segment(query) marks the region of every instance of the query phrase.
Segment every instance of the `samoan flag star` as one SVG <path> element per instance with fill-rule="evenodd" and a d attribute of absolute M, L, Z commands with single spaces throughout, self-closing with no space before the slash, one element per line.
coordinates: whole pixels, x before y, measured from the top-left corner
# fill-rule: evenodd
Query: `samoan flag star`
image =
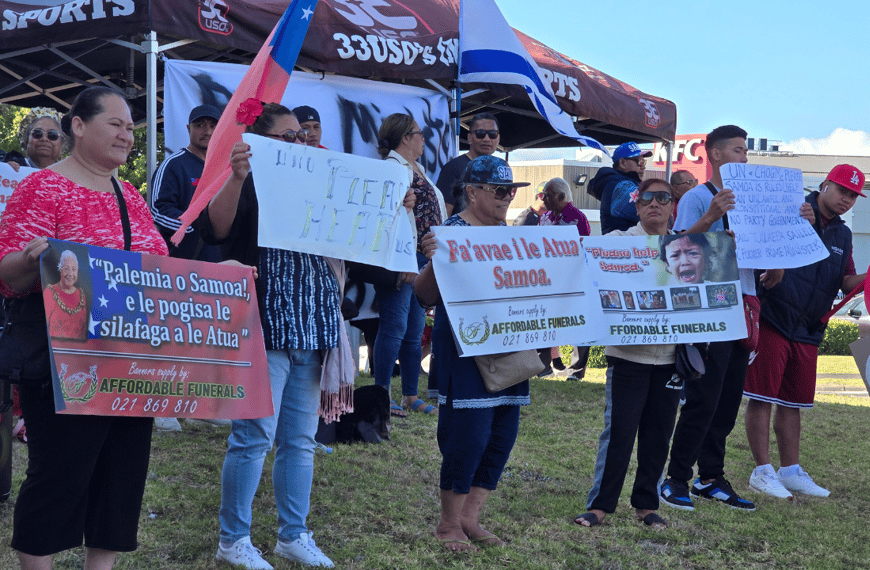
<path fill-rule="evenodd" d="M 307 20 L 310 18 L 313 13 L 309 6 L 308 8 L 303 8 L 303 14 L 302 19 Z"/>
<path fill-rule="evenodd" d="M 102 307 L 107 307 L 108 303 L 108 299 L 104 298 L 106 297 L 102 295 L 99 298 L 101 308 Z"/>

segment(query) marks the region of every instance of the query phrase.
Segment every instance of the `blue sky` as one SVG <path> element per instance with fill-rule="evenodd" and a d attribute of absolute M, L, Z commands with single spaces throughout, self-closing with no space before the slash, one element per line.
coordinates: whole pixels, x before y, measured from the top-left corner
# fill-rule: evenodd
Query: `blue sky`
<path fill-rule="evenodd" d="M 844 3 L 770 0 L 707 2 L 703 0 L 622 3 L 575 0 L 496 0 L 509 24 L 561 52 L 651 94 L 671 100 L 677 105 L 678 134 L 706 132 L 721 124 L 734 123 L 746 129 L 751 136 L 798 143 L 800 139 L 810 139 L 818 146 L 827 143 L 845 154 L 870 154 L 870 41 L 865 33 L 870 19 L 870 3 L 865 0 Z"/>

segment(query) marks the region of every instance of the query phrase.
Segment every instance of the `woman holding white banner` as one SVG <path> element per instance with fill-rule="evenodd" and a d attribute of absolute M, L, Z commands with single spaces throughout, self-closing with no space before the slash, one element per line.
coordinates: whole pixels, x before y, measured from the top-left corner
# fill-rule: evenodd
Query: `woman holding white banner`
<path fill-rule="evenodd" d="M 442 457 L 440 480 L 441 518 L 434 535 L 452 552 L 476 551 L 478 546 L 500 546 L 505 543 L 481 526 L 479 516 L 488 496 L 496 487 L 517 437 L 521 406 L 530 404 L 528 381 L 524 381 L 497 392 L 488 392 L 473 357 L 459 357 L 446 311 L 442 305 L 436 312 L 433 334 L 433 372 L 437 372 L 439 399 L 439 417 L 437 437 Z M 518 187 L 529 184 L 513 182 L 511 169 L 504 160 L 486 154 L 471 161 L 459 182 L 463 190 L 461 199 L 467 206 L 460 213 L 449 218 L 444 226 L 504 226 L 508 209 Z M 421 270 L 414 287 L 417 298 L 427 306 L 440 303 L 441 298 L 431 262 Z M 425 256 L 431 259 L 436 249 L 435 237 L 429 233 L 422 242 Z"/>
<path fill-rule="evenodd" d="M 424 309 L 416 302 L 412 293 L 415 273 L 403 273 L 397 288 L 375 285 L 380 324 L 374 346 L 374 373 L 375 383 L 389 391 L 394 365 L 398 357 L 401 374 L 402 394 L 401 407 L 391 400 L 392 414 L 399 416 L 406 415 L 402 408 L 427 413 L 437 413 L 437 409 L 418 398 L 418 386 L 422 351 L 421 342 L 425 321 Z M 417 230 L 417 251 L 418 265 L 422 266 L 427 261 L 422 251 L 422 239 L 429 231 L 430 227 L 440 225 L 447 216 L 444 201 L 440 192 L 416 161 L 422 156 L 425 143 L 422 130 L 410 114 L 395 113 L 385 118 L 378 132 L 378 152 L 384 159 L 397 162 L 408 168 L 410 186 L 414 193 L 413 221 Z"/>
<path fill-rule="evenodd" d="M 586 528 L 602 523 L 606 515 L 615 511 L 627 472 L 636 436 L 638 442 L 637 469 L 631 500 L 637 516 L 643 523 L 657 529 L 664 529 L 668 525 L 656 512 L 659 506 L 657 484 L 667 458 L 669 441 L 672 433 L 683 381 L 677 376 L 675 366 L 675 344 L 653 345 L 607 346 L 605 352 L 607 360 L 605 425 L 600 437 L 592 488 L 589 492 L 586 507 L 589 511 L 573 519 L 575 523 Z M 674 209 L 673 190 L 667 182 L 659 179 L 647 179 L 631 196 L 641 222 L 627 230 L 609 232 L 608 236 L 643 236 L 672 234 L 667 225 Z"/>
<path fill-rule="evenodd" d="M 333 418 L 352 404 L 352 378 L 322 373 L 322 354 L 339 346 L 344 330 L 341 314 L 339 282 L 328 260 L 321 256 L 258 246 L 259 207 L 249 160 L 251 147 L 241 140 L 233 146 L 230 161 L 233 173 L 197 219 L 204 242 L 223 246 L 223 256 L 257 268 L 257 291 L 275 413 L 263 419 L 233 420 L 221 479 L 220 538 L 216 559 L 251 569 L 269 570 L 273 568 L 251 542 L 252 503 L 260 481 L 266 455 L 276 446 L 273 470 L 273 483 L 279 523 L 275 554 L 311 566 L 334 567 L 333 562 L 318 548 L 306 523 L 310 502 L 318 413 Z M 248 124 L 247 132 L 302 145 L 305 137 L 294 114 L 283 105 L 247 99 L 236 112 L 236 120 Z M 305 189 L 288 187 L 287 192 L 302 193 Z"/>
<path fill-rule="evenodd" d="M 28 429 L 28 470 L 16 504 L 12 542 L 24 570 L 51 569 L 52 554 L 80 546 L 85 541 L 85 570 L 106 570 L 113 566 L 117 553 L 136 550 L 139 518 L 148 468 L 153 420 L 148 417 L 120 417 L 55 413 L 51 370 L 47 369 L 43 380 L 20 385 L 21 402 Z M 0 292 L 23 305 L 36 296 L 40 313 L 43 307 L 39 268 L 40 254 L 48 248 L 46 237 L 105 247 L 167 256 L 167 246 L 156 229 L 146 203 L 132 184 L 118 182 L 112 171 L 125 162 L 133 145 L 133 123 L 127 102 L 117 92 L 102 86 L 85 89 L 76 98 L 71 110 L 62 120 L 63 131 L 72 139 L 71 156 L 25 178 L 17 187 L 6 208 L 0 226 Z M 73 277 L 64 286 L 72 289 Z"/>

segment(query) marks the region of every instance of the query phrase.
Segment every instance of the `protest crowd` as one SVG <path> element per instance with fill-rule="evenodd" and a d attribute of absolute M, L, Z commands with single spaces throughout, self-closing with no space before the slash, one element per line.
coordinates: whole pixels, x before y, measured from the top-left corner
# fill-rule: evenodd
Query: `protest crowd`
<path fill-rule="evenodd" d="M 496 490 L 521 428 L 520 408 L 531 404 L 529 379 L 562 362 L 557 347 L 536 345 L 526 375 L 516 360 L 502 368 L 481 366 L 479 357 L 462 353 L 448 306 L 448 284 L 438 280 L 436 257 L 445 255 L 438 229 L 469 232 L 504 228 L 518 187 L 508 163 L 495 155 L 501 135 L 497 116 L 484 112 L 465 121 L 469 150 L 446 163 L 433 183 L 420 163 L 428 132 L 408 111 L 389 114 L 378 127 L 376 147 L 384 163 L 400 169 L 408 190 L 395 202 L 398 221 L 411 227 L 408 255 L 416 270 L 394 271 L 261 244 L 262 218 L 279 205 L 265 200 L 253 166 L 257 149 L 243 139 L 217 141 L 212 138 L 221 119 L 241 124 L 245 133 L 323 153 L 322 133 L 339 127 L 321 123 L 316 106 L 247 100 L 238 109 L 199 105 L 188 112 L 189 145 L 167 156 L 153 176 L 147 204 L 131 184 L 117 180 L 114 170 L 126 161 L 133 144 L 133 120 L 126 100 L 107 87 L 84 89 L 61 120 L 41 115 L 24 128 L 26 155 L 6 154 L 10 166 L 38 169 L 19 183 L 0 220 L 0 288 L 13 324 L 27 311 L 48 319 L 52 337 L 78 341 L 87 336 L 83 264 L 67 250 L 56 261 L 60 281 L 42 284 L 39 257 L 50 248 L 49 239 L 243 268 L 254 277 L 273 414 L 255 419 L 201 419 L 230 431 L 222 470 L 216 559 L 252 570 L 274 568 L 251 540 L 252 508 L 268 454 L 275 449 L 272 477 L 278 525 L 274 554 L 313 567 L 334 567 L 308 527 L 318 426 L 366 408 L 354 393 L 345 320 L 364 329 L 377 400 L 388 412 L 373 429 L 387 438 L 389 416 L 411 422 L 416 413 L 438 415 L 435 439 L 442 456 L 439 477 L 440 518 L 433 534 L 451 554 L 508 545 L 480 523 L 488 496 Z M 700 283 L 739 282 L 743 302 L 727 289 L 712 301 L 748 310 L 748 337 L 683 345 L 675 341 L 608 343 L 603 423 L 592 478 L 583 512 L 571 521 L 588 533 L 616 510 L 635 444 L 638 462 L 629 501 L 639 522 L 659 532 L 669 527 L 659 505 L 691 512 L 701 498 L 750 514 L 756 503 L 737 492 L 728 477 L 748 478 L 748 489 L 783 499 L 802 494 L 825 497 L 830 493 L 800 466 L 801 411 L 813 406 L 816 363 L 825 317 L 839 291 L 848 293 L 864 282 L 852 259 L 852 237 L 841 217 L 863 196 L 864 175 L 851 165 L 840 165 L 790 214 L 810 224 L 830 255 L 803 267 L 762 270 L 744 267 L 725 280 L 720 243 L 708 231 L 734 235 L 727 218 L 738 202 L 720 173 L 720 166 L 747 163 L 746 131 L 732 124 L 714 128 L 705 139 L 713 176 L 702 185 L 684 170 L 667 180 L 644 177 L 646 152 L 633 142 L 620 144 L 589 186 L 601 203 L 602 228 L 610 245 L 636 237 L 657 244 L 650 256 L 681 307 L 699 307 Z M 51 369 L 45 363 L 37 377 L 16 387 L 22 421 L 17 433 L 28 442 L 27 476 L 17 493 L 11 545 L 25 570 L 51 569 L 53 554 L 85 544 L 85 569 L 112 569 L 118 553 L 135 551 L 154 423 L 151 417 L 56 413 Z M 592 239 L 589 221 L 574 205 L 570 184 L 558 177 L 547 182 L 512 230 L 577 227 L 573 240 Z M 606 311 L 663 309 L 668 297 L 635 289 L 626 274 L 617 291 L 587 292 Z M 725 474 L 725 449 L 744 397 L 748 399 L 745 428 L 755 469 L 751 474 Z M 197 210 L 195 204 L 210 142 L 230 147 L 222 184 Z M 425 337 L 432 339 L 428 393 L 418 394 Z M 571 370 L 583 370 L 590 349 L 580 341 L 571 343 Z M 691 350 L 703 363 L 702 370 L 686 371 L 684 350 Z M 777 438 L 779 468 L 772 466 L 770 445 L 771 418 Z M 156 428 L 180 431 L 179 421 L 163 414 Z M 392 377 L 401 378 L 401 399 L 390 399 Z M 434 308 L 434 324 L 425 334 L 426 310 Z M 181 219 L 185 211 L 195 214 L 190 225 Z"/>

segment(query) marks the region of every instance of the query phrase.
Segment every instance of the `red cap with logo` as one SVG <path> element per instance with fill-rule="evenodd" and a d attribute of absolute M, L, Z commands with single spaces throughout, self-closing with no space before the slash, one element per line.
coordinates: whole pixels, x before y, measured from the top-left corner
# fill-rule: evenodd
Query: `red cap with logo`
<path fill-rule="evenodd" d="M 865 177 L 861 170 L 849 164 L 841 164 L 834 167 L 827 176 L 826 181 L 831 181 L 841 186 L 858 194 L 863 197 L 867 197 L 862 192 L 865 181 Z"/>

